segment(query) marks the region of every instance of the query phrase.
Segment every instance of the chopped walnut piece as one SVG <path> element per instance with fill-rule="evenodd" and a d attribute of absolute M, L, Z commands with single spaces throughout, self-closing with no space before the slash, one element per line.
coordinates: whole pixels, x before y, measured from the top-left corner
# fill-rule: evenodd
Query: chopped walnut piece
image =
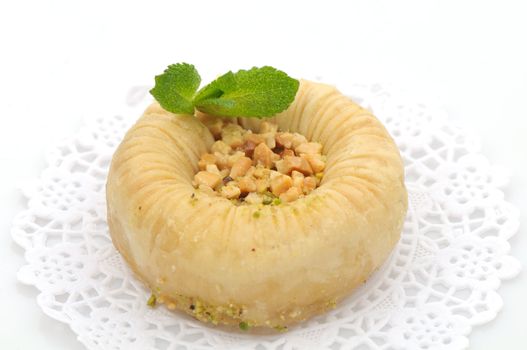
<path fill-rule="evenodd" d="M 242 156 L 234 163 L 231 169 L 230 176 L 234 179 L 241 176 L 245 175 L 245 174 L 251 166 L 252 165 L 252 161 L 249 157 Z"/>
<path fill-rule="evenodd" d="M 245 202 L 246 202 L 250 204 L 261 204 L 263 201 L 263 197 L 258 194 L 254 192 L 250 192 L 245 198 Z"/>
<path fill-rule="evenodd" d="M 214 142 L 211 148 L 211 150 L 213 153 L 217 152 L 225 155 L 229 154 L 232 149 L 229 145 L 224 142 L 224 141 L 219 140 L 215 142 Z"/>
<path fill-rule="evenodd" d="M 220 184 L 221 180 L 222 180 L 220 175 L 206 171 L 199 171 L 194 177 L 194 185 L 197 186 L 201 185 L 205 185 L 211 188 L 215 188 L 216 186 Z"/>
<path fill-rule="evenodd" d="M 211 165 L 216 163 L 216 157 L 212 154 L 208 153 L 204 153 L 201 157 L 198 163 L 198 165 L 200 170 L 205 170 L 207 166 L 207 165 Z"/>
<path fill-rule="evenodd" d="M 325 163 L 322 159 L 322 156 L 319 154 L 309 154 L 303 153 L 302 155 L 301 153 L 301 158 L 305 159 L 309 164 L 314 173 L 318 173 L 324 170 L 325 168 Z"/>
<path fill-rule="evenodd" d="M 293 184 L 291 177 L 287 176 L 288 175 L 278 174 L 280 175 L 273 178 L 272 177 L 270 182 L 271 192 L 276 196 L 278 196 L 283 193 L 287 191 Z"/>
<path fill-rule="evenodd" d="M 226 169 L 230 167 L 228 165 L 228 161 L 229 157 L 228 154 L 224 154 L 219 152 L 214 152 L 214 155 L 216 159 L 216 164 L 220 170 Z"/>
<path fill-rule="evenodd" d="M 242 127 L 236 124 L 230 123 L 225 126 L 221 132 L 221 136 L 223 140 L 225 143 L 233 148 L 235 148 L 242 145 L 244 140 L 242 135 L 243 129 Z"/>
<path fill-rule="evenodd" d="M 250 134 L 249 132 L 244 135 L 244 140 L 247 142 L 251 142 L 257 145 L 261 143 L 265 142 L 265 137 L 264 137 L 260 134 L 255 134 L 251 132 Z"/>
<path fill-rule="evenodd" d="M 256 191 L 259 193 L 263 193 L 267 191 L 270 185 L 270 183 L 268 179 L 256 179 L 255 181 L 256 187 Z"/>
<path fill-rule="evenodd" d="M 303 188 L 303 192 L 307 194 L 316 188 L 316 180 L 315 178 L 310 176 L 311 177 L 306 177 L 304 180 Z"/>
<path fill-rule="evenodd" d="M 206 171 L 208 172 L 222 176 L 221 175 L 220 170 L 218 168 L 215 164 L 209 164 L 208 166 L 207 164 Z"/>
<path fill-rule="evenodd" d="M 293 150 L 289 149 L 285 149 L 280 153 L 280 157 L 285 158 L 283 157 L 290 156 L 295 156 L 295 154 Z"/>
<path fill-rule="evenodd" d="M 233 154 L 228 156 L 227 166 L 232 168 L 235 163 L 241 158 L 245 156 L 244 152 L 238 151 L 237 151 Z"/>
<path fill-rule="evenodd" d="M 310 142 L 306 143 L 303 143 L 299 145 L 299 146 L 295 148 L 295 152 L 298 154 L 306 153 L 307 154 L 320 154 L 322 150 L 322 146 L 320 143 L 314 142 Z"/>
<path fill-rule="evenodd" d="M 232 182 L 229 185 L 221 187 L 220 192 L 221 196 L 222 196 L 229 199 L 234 199 L 239 197 L 241 193 L 240 189 Z"/>
<path fill-rule="evenodd" d="M 276 167 L 278 171 L 284 174 L 290 174 L 294 170 L 301 172 L 305 175 L 310 175 L 314 173 L 306 159 L 300 157 L 294 156 L 285 156 L 284 159 L 276 162 Z"/>
<path fill-rule="evenodd" d="M 276 143 L 274 134 L 270 133 L 268 133 L 265 138 L 265 142 L 267 146 L 271 149 L 275 148 L 276 147 Z"/>
<path fill-rule="evenodd" d="M 257 188 L 255 180 L 249 177 L 245 176 L 238 179 L 238 186 L 240 190 L 242 193 L 246 193 L 255 192 Z"/>
<path fill-rule="evenodd" d="M 302 191 L 303 187 L 304 179 L 304 175 L 301 173 L 297 171 L 292 171 L 292 175 L 291 175 L 293 182 L 293 186 L 298 188 L 298 189 Z"/>
<path fill-rule="evenodd" d="M 293 135 L 292 142 L 292 148 L 296 149 L 299 145 L 303 144 L 308 142 L 305 136 L 302 135 L 298 133 L 294 133 Z"/>
<path fill-rule="evenodd" d="M 280 160 L 275 162 L 275 166 L 278 172 L 285 174 L 288 174 L 288 170 L 289 170 L 284 160 L 282 159 Z"/>
<path fill-rule="evenodd" d="M 278 144 L 286 148 L 290 148 L 292 147 L 293 139 L 294 135 L 288 132 L 284 132 L 282 133 L 278 133 L 275 138 L 277 143 Z"/>
<path fill-rule="evenodd" d="M 259 164 L 267 168 L 270 168 L 272 164 L 272 157 L 274 153 L 272 151 L 265 143 L 261 143 L 255 148 L 253 157 L 255 161 L 256 164 Z"/>
<path fill-rule="evenodd" d="M 271 169 L 269 173 L 269 177 L 272 181 L 275 178 L 280 177 L 282 174 L 280 172 L 272 170 Z"/>
<path fill-rule="evenodd" d="M 302 192 L 299 188 L 295 187 L 290 187 L 287 191 L 281 194 L 280 195 L 279 197 L 281 201 L 286 202 L 291 202 L 299 198 L 299 197 L 302 193 Z"/>
<path fill-rule="evenodd" d="M 262 166 L 258 166 L 255 168 L 254 175 L 255 177 L 260 178 L 269 178 L 270 176 L 271 170 L 266 168 L 260 167 Z"/>
<path fill-rule="evenodd" d="M 246 173 L 245 176 L 252 178 L 253 178 L 256 170 L 256 167 L 255 166 L 251 166 Z"/>

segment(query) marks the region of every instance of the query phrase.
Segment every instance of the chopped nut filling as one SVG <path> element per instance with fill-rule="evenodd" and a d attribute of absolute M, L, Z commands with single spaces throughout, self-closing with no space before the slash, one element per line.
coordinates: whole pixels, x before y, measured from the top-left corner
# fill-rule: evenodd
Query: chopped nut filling
<path fill-rule="evenodd" d="M 326 159 L 322 153 L 322 145 L 317 142 L 310 142 L 302 134 L 278 131 L 278 125 L 266 121 L 261 123 L 259 133 L 244 129 L 233 120 L 225 120 L 220 118 L 205 116 L 202 120 L 216 139 L 208 153 L 202 154 L 198 164 L 200 170 L 194 177 L 193 185 L 208 194 L 219 196 L 232 200 L 238 203 L 273 205 L 290 202 L 308 194 L 320 184 L 325 167 Z"/>

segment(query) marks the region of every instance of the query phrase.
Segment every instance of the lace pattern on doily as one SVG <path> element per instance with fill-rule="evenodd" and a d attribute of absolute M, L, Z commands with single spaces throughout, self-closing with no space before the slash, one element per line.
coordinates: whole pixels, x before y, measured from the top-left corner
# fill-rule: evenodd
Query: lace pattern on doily
<path fill-rule="evenodd" d="M 13 239 L 26 250 L 27 263 L 19 272 L 19 280 L 39 289 L 38 303 L 46 314 L 69 325 L 88 349 L 164 350 L 189 349 L 257 349 L 261 350 L 314 349 L 462 349 L 467 347 L 472 326 L 489 322 L 501 308 L 502 300 L 496 291 L 501 280 L 514 277 L 520 270 L 519 262 L 508 254 L 510 247 L 507 241 L 519 228 L 518 210 L 505 201 L 500 187 L 507 181 L 480 153 L 477 143 L 449 121 L 442 112 L 378 85 L 353 85 L 348 91 L 364 106 L 372 109 L 394 137 L 404 158 L 409 199 L 409 209 L 401 240 L 387 262 L 356 292 L 334 310 L 282 334 L 259 336 L 208 327 L 186 316 L 172 313 L 161 307 L 152 310 L 146 304 L 149 293 L 134 277 L 112 245 L 106 223 L 105 180 L 113 151 L 141 111 L 138 106 L 146 103 L 147 88 L 133 87 L 127 98 L 127 108 L 122 114 L 87 120 L 78 134 L 64 140 L 48 153 L 48 163 L 39 180 L 25 186 L 24 193 L 28 200 L 28 208 L 16 217 L 12 231 Z"/>

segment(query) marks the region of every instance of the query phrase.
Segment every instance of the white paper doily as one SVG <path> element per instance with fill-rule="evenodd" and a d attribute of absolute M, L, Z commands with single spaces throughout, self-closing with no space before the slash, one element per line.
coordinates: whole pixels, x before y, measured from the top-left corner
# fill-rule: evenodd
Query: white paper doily
<path fill-rule="evenodd" d="M 116 115 L 103 113 L 97 118 L 87 120 L 80 132 L 57 145 L 48 155 L 48 165 L 39 180 L 24 188 L 29 207 L 15 218 L 12 233 L 14 240 L 25 249 L 27 263 L 19 272 L 19 280 L 39 289 L 38 303 L 46 314 L 69 325 L 87 349 L 110 350 L 249 349 L 268 350 L 315 349 L 393 350 L 398 349 L 463 349 L 468 347 L 468 336 L 473 326 L 491 321 L 502 306 L 502 300 L 496 291 L 501 280 L 514 277 L 520 271 L 520 263 L 508 254 L 510 247 L 507 241 L 519 227 L 518 210 L 504 200 L 500 187 L 508 180 L 480 154 L 478 145 L 436 109 L 377 85 L 354 85 L 347 91 L 384 122 L 400 148 L 405 162 L 410 205 L 401 240 L 385 265 L 351 297 L 332 311 L 287 332 L 268 336 L 258 336 L 208 327 L 188 317 L 170 312 L 163 307 L 152 309 L 145 304 L 150 293 L 132 274 L 112 245 L 106 224 L 105 181 L 112 154 L 127 129 L 140 115 L 148 97 L 146 88 L 138 87 L 131 90 L 122 114 Z"/>

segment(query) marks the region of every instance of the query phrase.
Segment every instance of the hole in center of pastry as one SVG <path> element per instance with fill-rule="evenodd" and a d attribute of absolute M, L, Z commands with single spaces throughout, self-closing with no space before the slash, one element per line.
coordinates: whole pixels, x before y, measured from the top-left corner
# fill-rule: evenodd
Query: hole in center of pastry
<path fill-rule="evenodd" d="M 299 133 L 280 131 L 277 124 L 269 121 L 261 122 L 257 132 L 240 126 L 235 118 L 223 118 L 208 116 L 201 116 L 201 120 L 208 128 L 215 140 L 208 152 L 201 155 L 198 165 L 200 170 L 195 174 L 193 182 L 194 187 L 205 193 L 230 199 L 235 205 L 256 204 L 273 205 L 291 202 L 308 194 L 320 185 L 326 163 L 326 157 L 322 153 L 322 145 L 317 142 L 311 142 L 304 136 Z"/>

